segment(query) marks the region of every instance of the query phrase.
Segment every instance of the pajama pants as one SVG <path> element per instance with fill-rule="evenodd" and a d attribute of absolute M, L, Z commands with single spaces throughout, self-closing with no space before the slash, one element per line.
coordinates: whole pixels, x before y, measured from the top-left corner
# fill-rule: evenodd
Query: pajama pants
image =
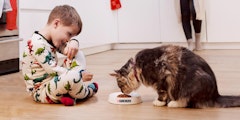
<path fill-rule="evenodd" d="M 60 75 L 56 76 L 51 80 L 49 82 L 45 83 L 39 87 L 33 95 L 33 97 L 36 102 L 47 103 L 59 103 L 61 98 L 64 94 L 68 94 L 69 95 L 73 98 L 79 99 L 83 99 L 87 97 L 89 97 L 93 95 L 93 90 L 87 86 L 86 86 L 82 80 L 82 74 L 81 74 L 84 70 L 86 66 L 86 63 L 85 58 L 82 52 L 79 51 L 75 58 L 71 61 L 69 60 L 65 61 L 65 65 L 63 65 L 69 69 L 70 66 L 70 62 L 74 62 L 75 60 L 78 64 L 82 65 L 80 66 L 74 67 L 74 68 Z"/>
<path fill-rule="evenodd" d="M 201 31 L 201 27 L 202 21 L 200 20 L 196 20 L 196 14 L 193 2 L 193 0 L 180 0 L 181 13 L 182 23 L 183 28 L 185 35 L 187 39 L 188 41 L 188 39 L 192 39 L 192 34 L 191 21 L 190 23 L 191 19 L 192 18 L 194 30 L 195 30 L 195 33 L 200 33 Z"/>

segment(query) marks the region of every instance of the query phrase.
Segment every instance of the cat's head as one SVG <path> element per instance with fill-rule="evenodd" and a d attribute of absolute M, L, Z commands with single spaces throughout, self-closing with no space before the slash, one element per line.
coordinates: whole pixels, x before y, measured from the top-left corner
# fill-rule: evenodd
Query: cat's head
<path fill-rule="evenodd" d="M 140 85 L 139 75 L 139 71 L 137 69 L 134 65 L 134 63 L 133 58 L 132 58 L 128 60 L 126 64 L 122 66 L 119 70 L 115 70 L 113 74 L 112 72 L 110 75 L 115 77 L 117 81 L 118 86 L 121 90 L 123 93 L 128 94 L 132 92 L 132 91 L 137 89 Z"/>

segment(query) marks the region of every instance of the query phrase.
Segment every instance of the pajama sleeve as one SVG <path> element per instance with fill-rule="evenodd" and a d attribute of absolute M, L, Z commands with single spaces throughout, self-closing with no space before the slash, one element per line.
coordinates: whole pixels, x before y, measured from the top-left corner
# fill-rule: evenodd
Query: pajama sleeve
<path fill-rule="evenodd" d="M 32 54 L 37 61 L 38 64 L 42 66 L 45 71 L 50 74 L 52 73 L 56 73 L 61 74 L 67 72 L 67 69 L 63 67 L 61 67 L 57 65 L 57 61 L 56 54 L 53 49 L 54 49 L 53 47 L 41 40 L 34 40 L 36 41 L 31 41 L 33 42 L 32 45 Z"/>

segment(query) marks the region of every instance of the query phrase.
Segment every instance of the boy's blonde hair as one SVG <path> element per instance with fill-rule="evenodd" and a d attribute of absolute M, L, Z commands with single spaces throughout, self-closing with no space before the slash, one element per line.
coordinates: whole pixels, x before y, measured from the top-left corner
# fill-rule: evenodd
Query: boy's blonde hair
<path fill-rule="evenodd" d="M 49 16 L 47 24 L 50 24 L 53 20 L 58 18 L 59 19 L 63 22 L 63 25 L 68 26 L 73 25 L 77 25 L 79 29 L 78 33 L 77 34 L 77 35 L 81 32 L 82 28 L 82 22 L 80 17 L 78 13 L 75 9 L 74 7 L 67 5 L 59 5 L 61 6 L 56 6 L 51 12 Z"/>

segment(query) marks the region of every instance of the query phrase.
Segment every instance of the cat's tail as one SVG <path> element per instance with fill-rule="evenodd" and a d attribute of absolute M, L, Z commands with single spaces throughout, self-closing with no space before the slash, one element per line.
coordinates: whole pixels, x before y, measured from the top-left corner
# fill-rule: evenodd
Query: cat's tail
<path fill-rule="evenodd" d="M 240 96 L 220 96 L 216 99 L 215 106 L 216 107 L 226 108 L 229 107 L 240 107 Z"/>

